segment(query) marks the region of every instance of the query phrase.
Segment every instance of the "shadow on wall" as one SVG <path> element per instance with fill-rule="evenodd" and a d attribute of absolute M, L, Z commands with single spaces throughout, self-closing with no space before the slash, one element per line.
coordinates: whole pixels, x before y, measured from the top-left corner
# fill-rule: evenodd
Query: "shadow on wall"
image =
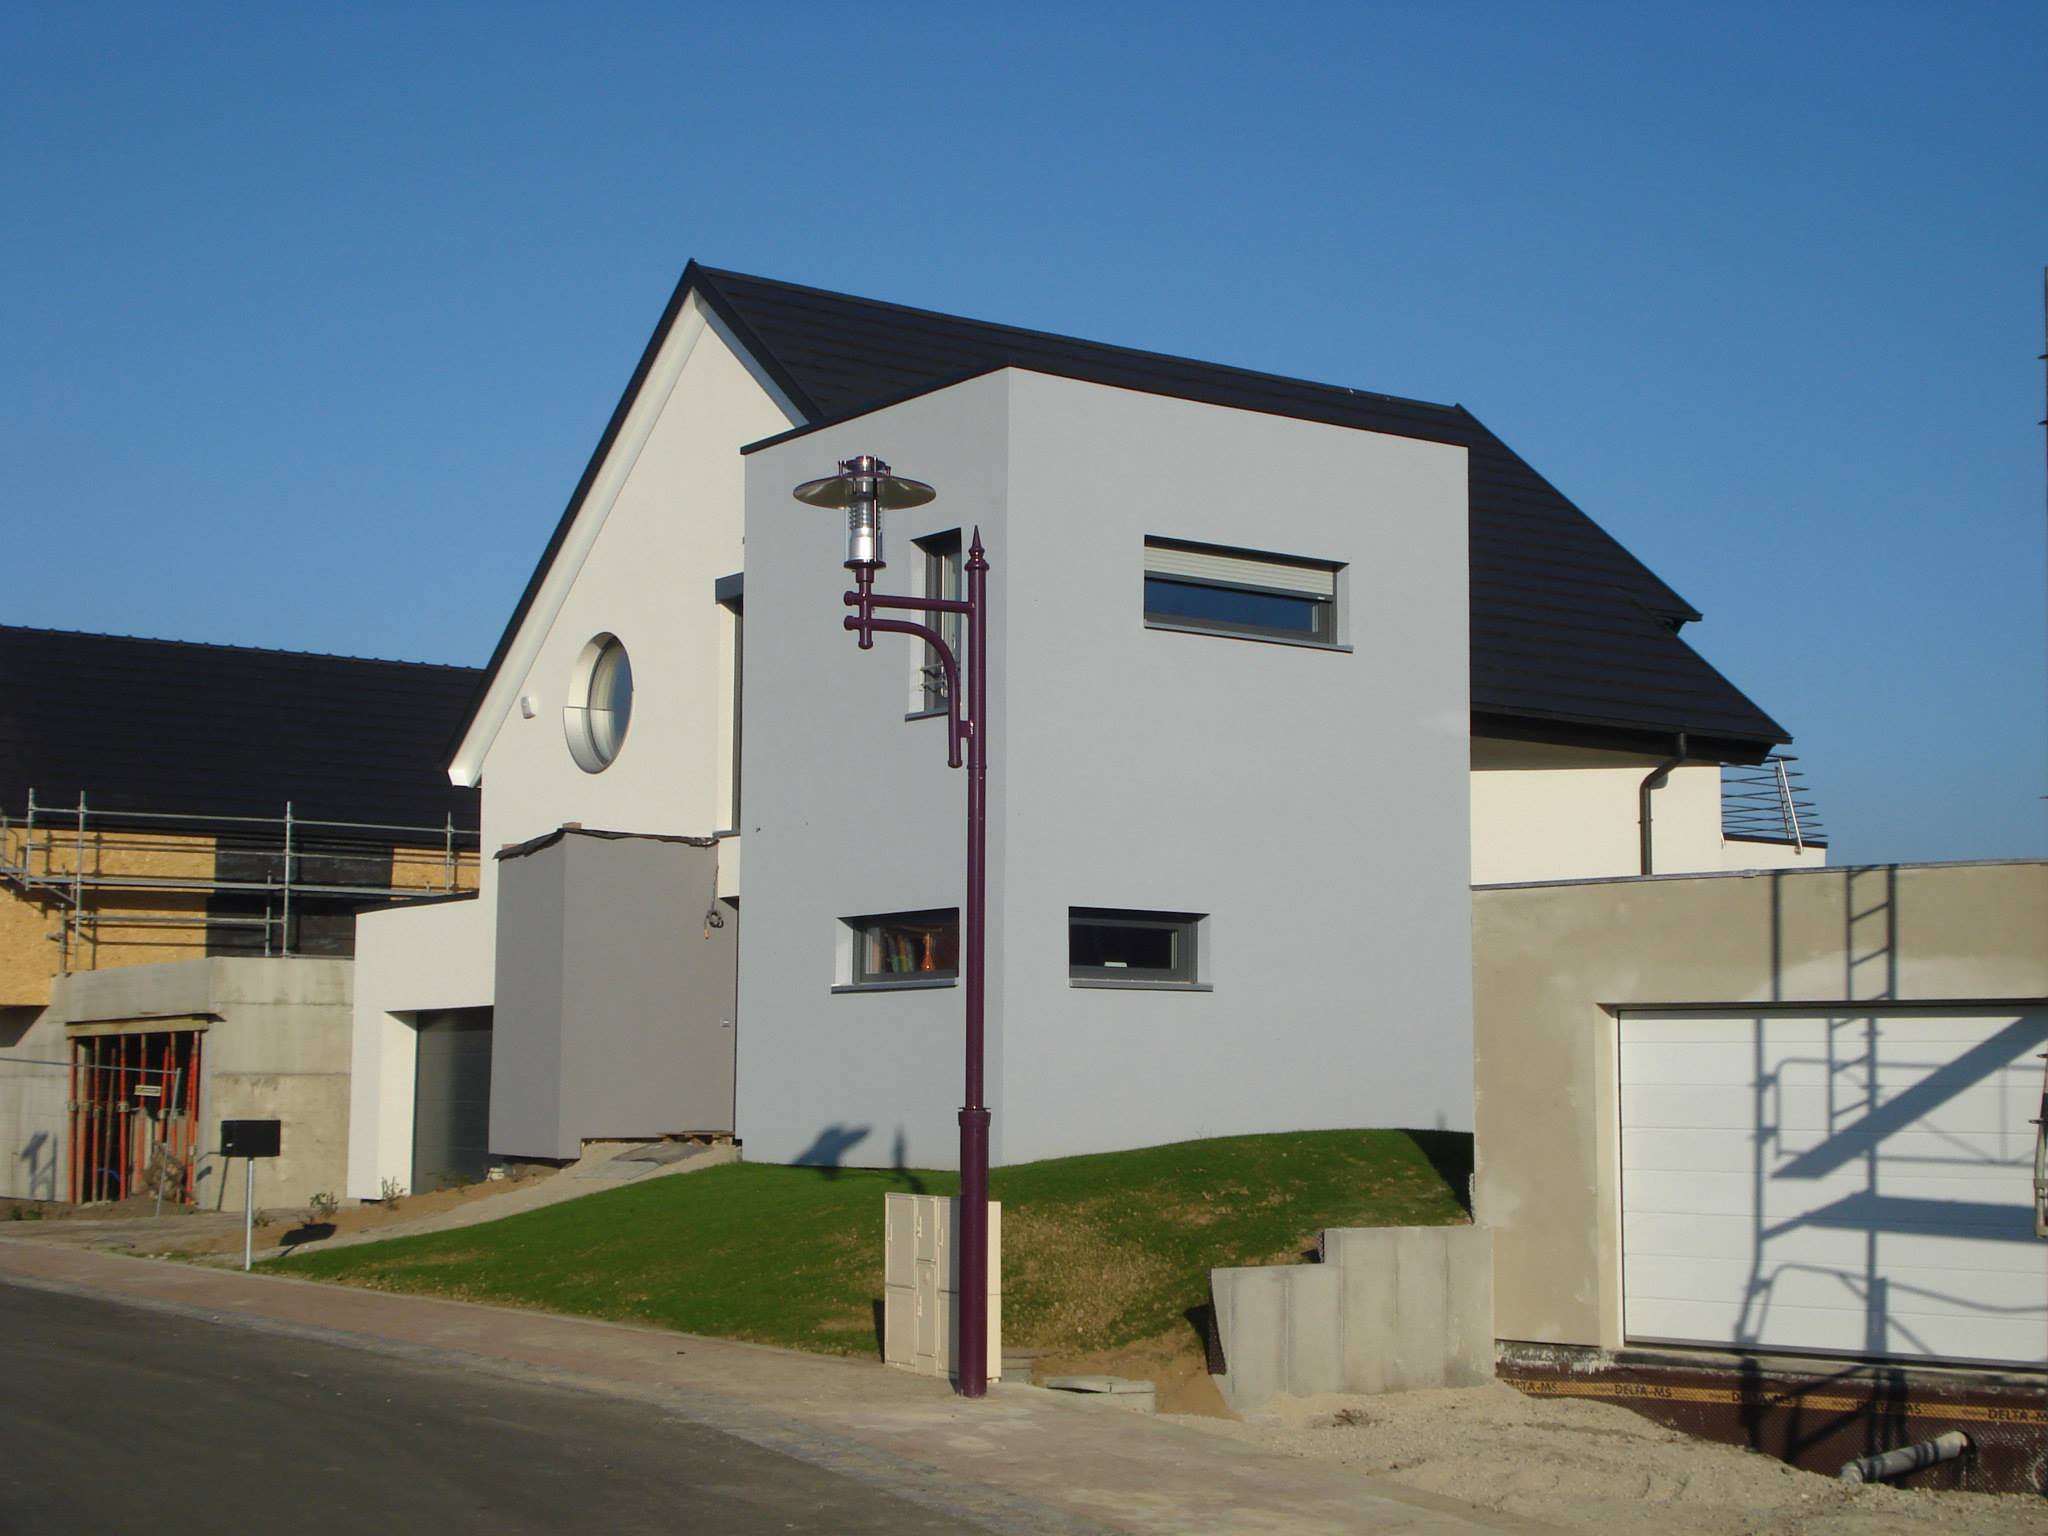
<path fill-rule="evenodd" d="M 1780 1290 L 1797 1291 L 1809 1306 L 1819 1282 L 1833 1304 L 1862 1312 L 1861 1346 L 1843 1352 L 1870 1355 L 1947 1352 L 1924 1332 L 1928 1312 L 1984 1318 L 2034 1317 L 2041 1306 L 2035 1294 L 2014 1305 L 1993 1302 L 1991 1289 L 1967 1295 L 1956 1274 L 1944 1283 L 1927 1259 L 1929 1239 L 1963 1239 L 1979 1244 L 2036 1244 L 2029 1208 L 1930 1195 L 1943 1181 L 2011 1164 L 2012 1188 L 2024 1187 L 2028 1173 L 2008 1152 L 2025 1126 L 1979 1121 L 1987 1111 L 1984 1093 L 1956 1120 L 1940 1115 L 1981 1085 L 2001 1086 L 2042 1040 L 2040 1026 L 2022 1017 L 1959 1050 L 1897 1024 L 1899 934 L 1896 867 L 1842 870 L 1842 1007 L 1815 1009 L 1826 1021 L 1818 1039 L 1794 1045 L 1760 1015 L 1751 1021 L 1752 1142 L 1749 1273 L 1732 1344 L 1754 1346 L 1767 1342 L 1771 1309 Z M 1786 935 L 1782 872 L 1772 872 L 1769 908 L 1770 997 L 1781 1003 Z M 1818 1258 L 1812 1237 L 1830 1230 L 1856 1234 L 1861 1252 L 1853 1268 Z M 1772 1218 L 1773 1192 L 1803 1182 L 1819 1198 L 1798 1214 Z M 1867 1379 L 1872 1366 L 1851 1370 Z"/>
<path fill-rule="evenodd" d="M 869 1136 L 871 1127 L 834 1124 L 821 1129 L 811 1143 L 791 1160 L 796 1164 L 822 1167 L 829 1174 L 843 1166 L 845 1155 Z"/>
<path fill-rule="evenodd" d="M 813 1167 L 826 1179 L 835 1178 L 844 1166 L 845 1155 L 868 1138 L 871 1127 L 835 1124 L 823 1128 L 808 1146 L 792 1160 L 792 1165 Z M 911 1194 L 928 1193 L 926 1182 L 906 1167 L 907 1139 L 900 1125 L 893 1138 L 891 1156 L 887 1169 L 891 1174 L 891 1182 L 901 1185 Z M 882 1168 L 877 1164 L 857 1163 L 850 1166 L 860 1168 Z"/>
<path fill-rule="evenodd" d="M 1473 1134 L 1438 1129 L 1405 1131 L 1444 1182 L 1469 1219 L 1473 1216 L 1473 1177 L 1475 1165 L 1475 1140 Z"/>
<path fill-rule="evenodd" d="M 28 1191 L 28 1198 L 53 1201 L 57 1199 L 55 1138 L 47 1132 L 36 1132 L 25 1142 L 17 1160 L 27 1165 L 23 1187 Z"/>
<path fill-rule="evenodd" d="M 0 1048 L 13 1048 L 19 1044 L 44 1011 L 40 1005 L 10 1006 L 0 1006 Z"/>

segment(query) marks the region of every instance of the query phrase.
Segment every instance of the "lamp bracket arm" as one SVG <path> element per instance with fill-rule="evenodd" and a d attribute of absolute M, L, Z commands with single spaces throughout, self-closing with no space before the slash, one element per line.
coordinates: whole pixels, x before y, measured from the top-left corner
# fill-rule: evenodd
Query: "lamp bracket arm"
<path fill-rule="evenodd" d="M 929 597 L 893 596 L 870 593 L 865 600 L 868 608 L 970 615 L 973 611 L 972 603 L 964 600 Z M 843 593 L 843 603 L 849 607 L 859 607 L 862 603 L 862 595 L 854 590 Z"/>
<path fill-rule="evenodd" d="M 843 619 L 843 626 L 847 631 L 866 636 L 874 632 L 905 634 L 921 639 L 933 648 L 939 658 L 947 679 L 948 765 L 957 769 L 963 762 L 961 743 L 965 734 L 960 707 L 960 667 L 954 652 L 942 635 L 925 625 L 905 621 L 850 614 Z"/>

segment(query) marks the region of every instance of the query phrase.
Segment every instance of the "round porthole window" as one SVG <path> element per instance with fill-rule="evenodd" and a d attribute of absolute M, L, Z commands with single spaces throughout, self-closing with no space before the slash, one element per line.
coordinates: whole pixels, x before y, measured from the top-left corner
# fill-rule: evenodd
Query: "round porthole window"
<path fill-rule="evenodd" d="M 623 645 L 614 635 L 600 634 L 587 644 L 578 661 L 569 696 L 572 701 L 564 712 L 569 749 L 578 765 L 588 772 L 600 772 L 615 760 L 626 736 L 631 716 L 633 688 L 631 662 Z"/>

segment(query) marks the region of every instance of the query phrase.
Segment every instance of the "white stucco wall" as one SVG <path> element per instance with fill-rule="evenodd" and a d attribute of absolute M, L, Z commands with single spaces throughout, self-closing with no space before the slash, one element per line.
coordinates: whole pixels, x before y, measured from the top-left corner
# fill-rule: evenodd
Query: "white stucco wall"
<path fill-rule="evenodd" d="M 455 771 L 482 783 L 482 869 L 478 901 L 376 913 L 358 920 L 358 974 L 353 1047 L 357 1084 L 351 1123 L 348 1193 L 373 1198 L 387 1176 L 406 1183 L 411 1168 L 414 1013 L 492 1004 L 499 849 L 576 822 L 592 828 L 704 836 L 726 828 L 730 800 L 731 616 L 714 601 L 714 582 L 742 569 L 742 445 L 785 429 L 793 419 L 691 299 L 685 303 L 589 492 L 584 508 L 484 706 L 483 722 L 462 745 Z M 619 637 L 633 662 L 634 696 L 631 724 L 615 762 L 598 774 L 578 767 L 568 748 L 563 715 L 578 658 L 601 632 Z M 719 866 L 737 873 L 737 840 L 726 841 Z"/>
<path fill-rule="evenodd" d="M 346 1192 L 351 1198 L 377 1198 L 387 1177 L 409 1189 L 412 1169 L 413 1092 L 417 1045 L 412 1019 L 420 1011 L 485 1006 L 492 1002 L 495 934 L 492 912 L 480 898 L 369 912 L 358 917 L 351 1047 L 352 1093 L 349 1128 Z"/>
<path fill-rule="evenodd" d="M 1472 883 L 1479 885 L 1640 875 L 1638 787 L 1660 760 L 1654 757 L 1546 744 L 1474 739 L 1471 756 Z M 1825 849 L 1796 850 L 1723 839 L 1719 766 L 1699 763 L 1675 769 L 1652 796 L 1656 874 L 1782 867 L 1816 867 L 1825 862 Z"/>
<path fill-rule="evenodd" d="M 1808 845 L 1802 848 L 1786 843 L 1727 838 L 1723 840 L 1721 870 L 1729 872 L 1782 869 L 1809 869 L 1825 867 L 1829 859 L 1826 846 Z"/>
<path fill-rule="evenodd" d="M 904 719 L 907 639 L 884 638 L 865 656 L 840 629 L 843 535 L 832 518 L 791 519 L 788 488 L 861 450 L 941 487 L 937 504 L 891 518 L 889 587 L 908 583 L 912 537 L 981 522 L 993 568 L 989 1080 L 999 1161 L 1243 1132 L 1350 1124 L 1470 1127 L 1466 465 L 1453 448 L 1013 372 L 984 378 L 756 453 L 749 464 L 746 942 L 742 945 L 738 1125 L 751 1157 L 782 1160 L 830 1145 L 848 1163 L 954 1163 L 960 1066 L 959 990 L 833 995 L 835 938 L 846 915 L 957 904 L 961 889 L 962 776 L 944 768 L 941 721 Z M 1154 630 L 1143 626 L 1143 538 L 1150 533 L 1345 562 L 1345 652 Z M 1072 905 L 1204 912 L 1209 991 L 1095 991 L 1068 985 L 1065 926 Z"/>
<path fill-rule="evenodd" d="M 689 325 L 693 298 L 672 332 L 654 374 L 669 364 L 666 352 L 687 347 L 687 356 L 604 517 L 603 524 L 518 685 L 515 702 L 482 759 L 483 844 L 486 854 L 575 822 L 601 829 L 708 836 L 728 822 L 730 744 L 721 719 L 730 715 L 730 617 L 714 600 L 714 582 L 742 569 L 742 445 L 784 430 L 791 422 L 713 327 Z M 563 714 L 578 659 L 594 636 L 617 635 L 633 662 L 634 696 L 630 728 L 616 761 L 598 774 L 580 769 L 568 751 Z M 497 871 L 486 857 L 483 890 L 492 898 Z"/>

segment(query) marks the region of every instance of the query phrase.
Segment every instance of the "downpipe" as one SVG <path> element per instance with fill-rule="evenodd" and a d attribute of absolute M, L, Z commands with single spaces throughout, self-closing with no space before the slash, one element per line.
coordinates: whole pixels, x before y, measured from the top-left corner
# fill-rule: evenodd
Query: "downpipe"
<path fill-rule="evenodd" d="M 1685 732 L 1676 735 L 1675 755 L 1657 766 L 1642 780 L 1638 790 L 1639 812 L 1640 874 L 1646 877 L 1654 873 L 1652 818 L 1652 792 L 1666 781 L 1670 772 L 1688 760 L 1688 738 Z"/>
<path fill-rule="evenodd" d="M 1933 1439 L 1877 1455 L 1855 1459 L 1844 1465 L 1839 1474 L 1840 1480 L 1854 1484 L 1869 1483 L 1892 1478 L 1936 1464 L 1960 1458 L 1972 1447 L 1968 1436 L 1960 1431 L 1949 1431 Z"/>

